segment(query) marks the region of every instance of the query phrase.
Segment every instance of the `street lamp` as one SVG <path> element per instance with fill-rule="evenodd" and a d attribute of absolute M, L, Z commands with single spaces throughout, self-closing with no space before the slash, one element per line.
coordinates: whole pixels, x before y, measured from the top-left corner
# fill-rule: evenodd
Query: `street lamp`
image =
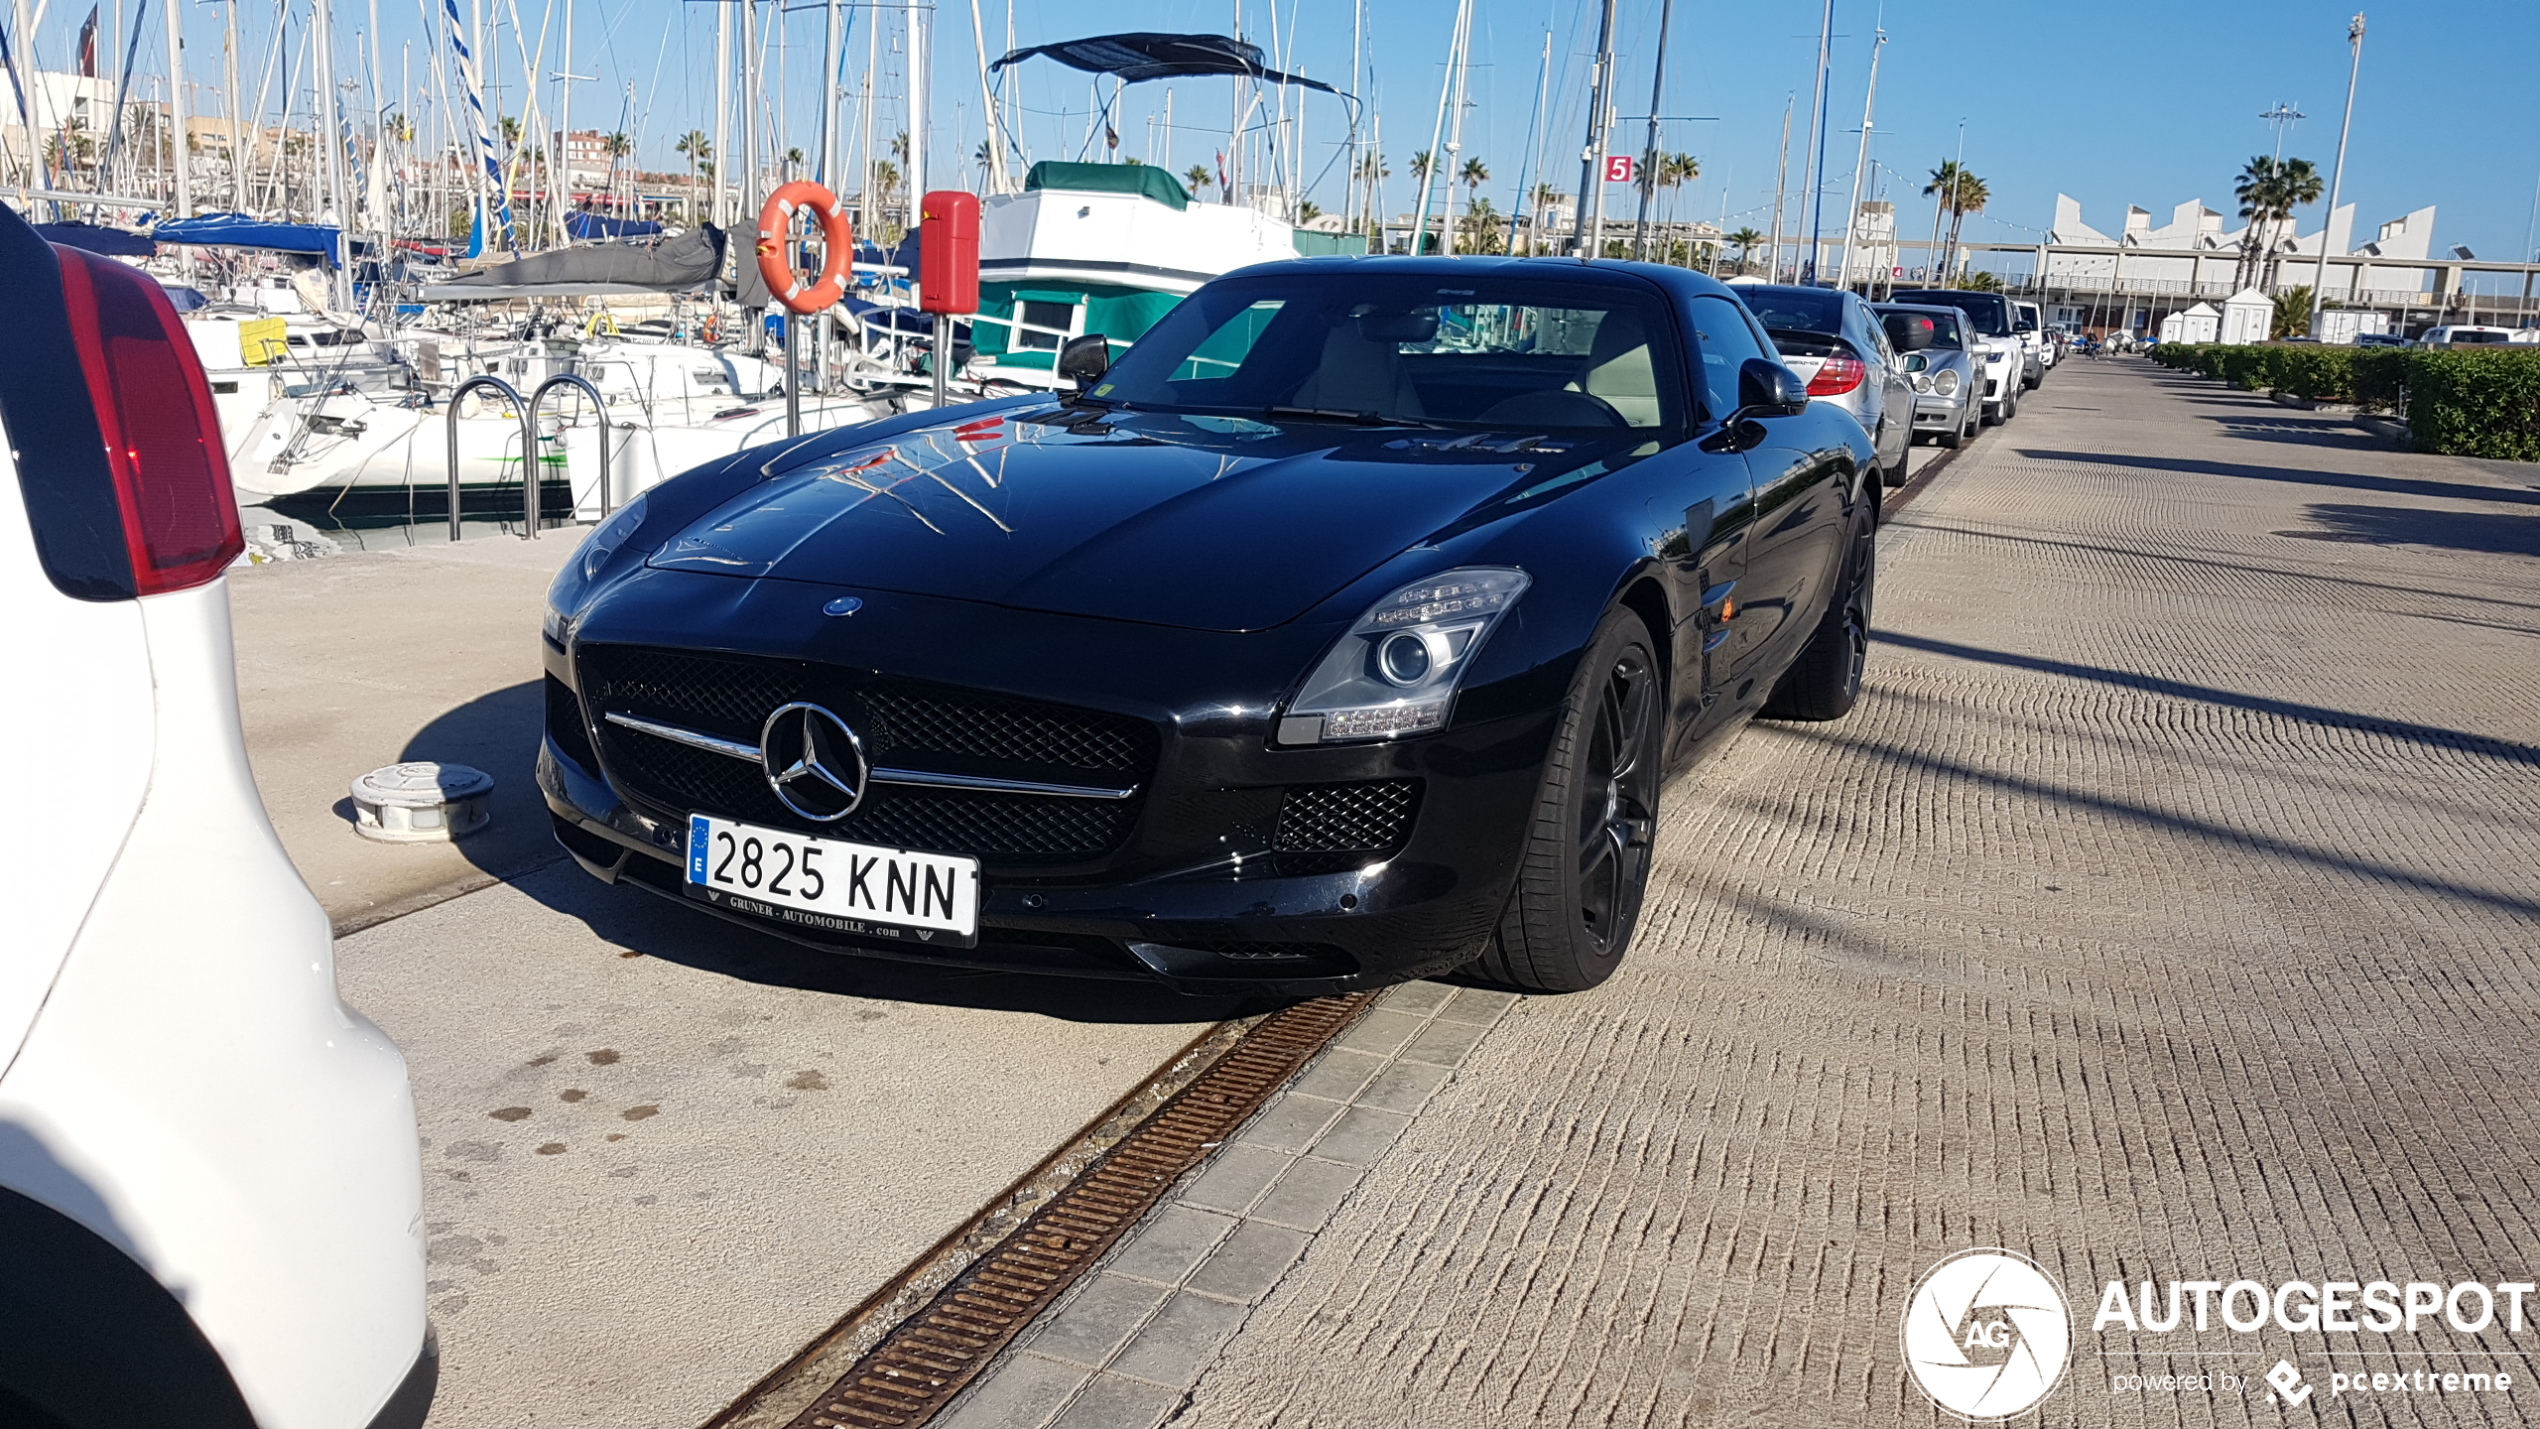
<path fill-rule="evenodd" d="M 2331 233 L 2342 187 L 2342 173 L 2346 156 L 2353 106 L 2360 66 L 2361 47 L 2366 31 L 2365 15 L 2357 13 L 2350 22 L 2349 37 L 2351 53 L 2350 78 L 2327 211 L 2324 218 L 2312 295 L 2309 331 L 2314 338 L 2320 337 L 2320 316 L 2324 306 L 2325 272 Z"/>

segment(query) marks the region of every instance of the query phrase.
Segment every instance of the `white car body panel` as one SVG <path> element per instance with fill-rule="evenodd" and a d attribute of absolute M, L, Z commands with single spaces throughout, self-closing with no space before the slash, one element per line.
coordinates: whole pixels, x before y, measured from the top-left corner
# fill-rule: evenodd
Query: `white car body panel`
<path fill-rule="evenodd" d="M 15 817 L 0 821 L 0 862 L 22 886 L 41 888 L 44 896 L 16 900 L 8 938 L 0 943 L 0 1070 L 16 1053 L 127 835 L 147 790 L 155 720 L 142 616 L 135 602 L 84 602 L 60 594 L 42 571 L 30 531 L 13 457 L 0 442 L 0 626 L 0 667 L 17 673 L 19 697 L 0 703 L 0 740 L 25 756 L 10 762 Z"/>
<path fill-rule="evenodd" d="M 0 960 L 0 1185 L 53 1209 L 131 1257 L 173 1295 L 217 1352 L 262 1429 L 359 1429 L 372 1423 L 413 1369 L 426 1341 L 419 1148 L 404 1060 L 390 1039 L 336 997 L 331 924 L 284 851 L 254 785 L 240 725 L 226 580 L 136 600 L 84 601 L 62 595 L 42 570 L 14 459 L 0 443 L 0 657 L 25 678 L 3 716 L 18 814 L 0 835 L 14 878 L 46 895 L 19 900 Z"/>

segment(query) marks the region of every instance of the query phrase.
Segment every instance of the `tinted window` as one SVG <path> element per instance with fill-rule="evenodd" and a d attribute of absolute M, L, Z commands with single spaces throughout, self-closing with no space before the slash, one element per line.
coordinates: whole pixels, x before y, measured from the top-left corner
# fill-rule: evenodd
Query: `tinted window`
<path fill-rule="evenodd" d="M 1832 291 L 1764 287 L 1747 289 L 1742 295 L 1750 309 L 1768 330 L 1794 330 L 1840 335 L 1843 331 L 1843 295 Z"/>
<path fill-rule="evenodd" d="M 2010 303 L 1998 295 L 1978 292 L 1947 290 L 1901 292 L 1895 295 L 1897 301 L 1905 303 L 1954 307 L 1967 314 L 1975 331 L 1986 336 L 2000 337 L 2013 335 Z"/>
<path fill-rule="evenodd" d="M 1696 341 L 1699 346 L 1704 386 L 1710 413 L 1714 419 L 1723 418 L 1739 406 L 1739 375 L 1745 360 L 1769 355 L 1757 341 L 1752 328 L 1731 301 L 1714 297 L 1698 297 L 1692 302 Z"/>
<path fill-rule="evenodd" d="M 1493 428 L 1658 427 L 1682 423 L 1674 325 L 1653 294 L 1634 286 L 1317 272 L 1220 281 L 1192 295 L 1125 353 L 1091 395 L 1143 410 L 1246 416 L 1306 416 Z"/>
<path fill-rule="evenodd" d="M 1918 311 L 1883 308 L 1877 310 L 1883 313 L 1894 311 L 1907 311 L 1911 316 L 1929 319 L 1934 325 L 1933 340 L 1929 348 L 1937 350 L 1962 350 L 1967 346 L 1961 315 L 1954 310 L 1940 311 Z"/>

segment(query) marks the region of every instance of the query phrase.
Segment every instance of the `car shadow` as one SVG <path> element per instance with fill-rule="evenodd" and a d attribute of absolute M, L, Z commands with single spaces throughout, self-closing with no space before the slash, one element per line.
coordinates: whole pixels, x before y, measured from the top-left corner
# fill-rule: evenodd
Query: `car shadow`
<path fill-rule="evenodd" d="M 2322 527 L 2322 538 L 2378 544 L 2405 544 L 2511 555 L 2540 556 L 2540 519 L 2521 513 L 2471 512 L 2354 505 L 2315 505 L 2307 508 L 2307 516 Z"/>
<path fill-rule="evenodd" d="M 2338 488 L 2389 495 L 2540 505 L 2540 488 L 2516 488 L 2300 468 L 2086 451 L 2071 451 L 2022 448 L 2018 454 L 2031 460 L 2091 463 L 2235 479 Z"/>

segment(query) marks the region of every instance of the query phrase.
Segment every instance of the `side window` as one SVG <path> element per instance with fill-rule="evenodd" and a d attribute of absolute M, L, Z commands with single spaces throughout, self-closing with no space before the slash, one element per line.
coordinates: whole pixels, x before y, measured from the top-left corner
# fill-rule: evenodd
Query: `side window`
<path fill-rule="evenodd" d="M 1730 300 L 1702 295 L 1691 300 L 1708 410 L 1713 421 L 1727 417 L 1739 405 L 1739 372 L 1747 359 L 1769 356 L 1742 309 Z"/>

